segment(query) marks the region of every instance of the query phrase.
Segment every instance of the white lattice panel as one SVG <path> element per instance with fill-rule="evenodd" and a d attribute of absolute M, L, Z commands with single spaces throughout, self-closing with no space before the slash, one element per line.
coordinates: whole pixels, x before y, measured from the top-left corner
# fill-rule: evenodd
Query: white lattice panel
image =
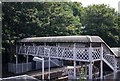
<path fill-rule="evenodd" d="M 105 54 L 103 54 L 103 58 L 113 67 L 115 67 L 115 63 L 114 59 L 115 59 L 113 55 Z"/>
<path fill-rule="evenodd" d="M 92 53 L 92 59 L 95 60 L 100 60 L 101 53 L 100 48 L 93 48 Z"/>
<path fill-rule="evenodd" d="M 29 46 L 28 53 L 30 55 L 35 55 L 37 51 L 37 47 L 35 46 Z"/>
<path fill-rule="evenodd" d="M 89 60 L 89 53 L 88 48 L 76 48 L 76 60 Z"/>
<path fill-rule="evenodd" d="M 44 51 L 45 51 L 44 47 L 40 46 L 38 46 L 37 51 L 37 55 L 40 56 L 44 56 Z M 46 53 L 45 52 L 45 54 L 46 54 Z"/>
<path fill-rule="evenodd" d="M 62 47 L 48 46 L 23 46 L 19 47 L 19 54 L 27 54 L 28 52 L 28 55 L 38 56 L 45 57 L 49 57 L 49 53 L 51 58 L 56 58 L 70 60 L 74 60 L 73 55 L 74 57 L 74 49 L 71 47 Z M 76 60 L 81 61 L 81 60 L 84 61 L 89 61 L 89 48 L 75 48 L 75 52 L 76 56 L 75 54 Z M 95 59 L 100 59 L 100 55 L 101 51 L 100 53 L 100 48 L 93 48 L 92 53 L 92 59 L 97 60 Z"/>
<path fill-rule="evenodd" d="M 73 59 L 73 48 L 64 48 L 63 57 L 64 58 L 69 59 Z"/>
<path fill-rule="evenodd" d="M 57 57 L 57 48 L 55 47 L 50 47 L 50 57 Z"/>
<path fill-rule="evenodd" d="M 64 48 L 58 48 L 58 57 L 61 58 L 63 57 Z"/>

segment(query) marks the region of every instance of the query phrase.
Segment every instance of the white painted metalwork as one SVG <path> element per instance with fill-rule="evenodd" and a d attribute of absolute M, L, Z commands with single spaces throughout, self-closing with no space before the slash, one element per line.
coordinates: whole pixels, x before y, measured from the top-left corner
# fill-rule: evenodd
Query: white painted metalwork
<path fill-rule="evenodd" d="M 99 60 L 100 60 L 101 52 L 100 47 L 95 47 L 97 48 L 91 48 L 93 49 L 92 53 L 92 57 L 94 61 Z"/>
<path fill-rule="evenodd" d="M 103 61 L 101 59 L 100 64 L 100 79 L 103 79 Z"/>
<path fill-rule="evenodd" d="M 79 61 L 89 61 L 89 48 L 76 48 L 76 60 Z"/>
<path fill-rule="evenodd" d="M 115 70 L 117 68 L 116 65 L 117 62 L 115 60 L 115 56 L 113 55 L 112 54 L 109 49 L 104 46 L 98 47 L 86 47 L 82 48 L 84 47 L 78 48 L 79 47 L 74 47 L 68 46 L 70 47 L 64 47 L 66 46 L 63 47 L 59 45 L 60 46 L 17 46 L 17 51 L 16 49 L 17 54 L 22 54 L 36 56 L 42 57 L 53 58 L 60 59 L 69 60 L 73 60 L 74 62 L 74 67 L 76 66 L 76 61 L 90 62 L 89 63 L 89 79 L 92 79 L 92 62 L 100 60 L 105 62 L 112 70 Z M 75 78 L 76 72 L 75 74 L 76 70 L 74 68 L 74 76 Z M 101 62 L 101 71 L 102 69 L 103 65 L 102 65 L 103 63 Z M 101 73 L 101 79 L 103 75 L 102 70 Z"/>
<path fill-rule="evenodd" d="M 21 46 L 19 47 L 23 49 L 19 49 L 21 50 L 16 54 L 27 54 L 28 52 L 28 55 L 36 56 L 45 57 L 49 57 L 48 54 L 49 56 L 49 49 L 50 51 L 50 57 L 52 58 L 64 59 L 69 60 L 74 60 L 73 56 L 74 54 L 73 53 L 74 49 L 70 47 L 62 47 L 48 46 L 23 46 L 25 47 Z M 76 56 L 76 60 L 79 61 L 89 61 L 89 56 L 88 49 L 90 48 L 76 48 L 75 50 Z"/>
<path fill-rule="evenodd" d="M 116 64 L 115 66 L 114 59 L 115 59 L 114 55 L 106 54 L 103 53 L 103 58 L 105 61 L 105 62 L 109 63 L 109 64 L 112 70 L 113 69 L 114 71 Z"/>
<path fill-rule="evenodd" d="M 92 79 L 92 70 L 93 72 L 92 66 L 92 62 L 93 58 L 92 57 L 92 46 L 90 42 L 89 54 L 89 79 Z"/>
<path fill-rule="evenodd" d="M 103 79 L 103 44 L 101 44 L 100 57 L 101 61 L 100 59 L 100 79 Z"/>
<path fill-rule="evenodd" d="M 74 65 L 74 79 L 76 79 L 76 50 L 75 52 L 76 48 L 75 49 L 76 44 L 74 42 L 73 53 Z"/>
<path fill-rule="evenodd" d="M 48 78 L 50 81 L 50 62 L 51 58 L 50 60 L 51 55 L 50 57 L 51 53 L 50 55 L 50 49 L 48 50 L 49 52 L 48 53 L 49 57 L 48 60 L 49 58 L 48 62 L 49 60 L 48 65 L 48 71 L 49 73 Z"/>
<path fill-rule="evenodd" d="M 26 54 L 34 56 L 47 57 L 49 57 L 49 50 L 50 52 L 50 58 L 55 58 L 69 60 L 84 61 L 85 61 L 89 62 L 90 58 L 92 61 L 100 60 L 101 54 L 101 49 L 100 47 L 96 47 L 95 49 L 95 47 L 90 49 L 92 53 L 91 55 L 89 52 L 89 48 L 77 48 L 73 49 L 75 48 L 69 47 L 62 47 L 58 46 L 60 47 L 50 46 L 18 46 L 20 47 L 16 47 L 20 50 L 16 52 L 18 53 L 16 54 Z M 103 52 L 103 58 L 105 61 L 105 62 L 109 63 L 109 64 L 111 68 L 115 68 L 114 57 L 115 59 L 114 55 L 107 55 L 109 54 L 106 54 L 110 52 L 106 49 L 104 49 Z M 74 51 L 75 49 L 76 58 L 75 60 L 74 58 Z M 91 56 L 92 54 L 92 58 Z"/>

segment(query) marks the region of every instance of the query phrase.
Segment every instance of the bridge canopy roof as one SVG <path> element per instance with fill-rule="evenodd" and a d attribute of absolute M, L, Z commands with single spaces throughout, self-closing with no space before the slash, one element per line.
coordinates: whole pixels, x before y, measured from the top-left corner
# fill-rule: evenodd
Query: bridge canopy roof
<path fill-rule="evenodd" d="M 105 42 L 98 36 L 53 36 L 49 37 L 37 37 L 25 38 L 21 40 L 17 41 L 20 42 Z"/>

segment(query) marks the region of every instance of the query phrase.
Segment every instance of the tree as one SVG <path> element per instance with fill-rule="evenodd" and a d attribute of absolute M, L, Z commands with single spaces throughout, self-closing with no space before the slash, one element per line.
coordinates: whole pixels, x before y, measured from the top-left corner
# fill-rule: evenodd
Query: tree
<path fill-rule="evenodd" d="M 41 5 L 38 11 L 38 16 L 40 21 L 42 21 L 41 27 L 44 29 L 42 29 L 44 33 L 41 33 L 47 36 L 54 35 L 73 35 L 80 34 L 81 30 L 81 25 L 80 21 L 79 16 L 74 16 L 73 12 L 73 8 L 72 10 L 70 3 L 71 4 L 73 3 L 59 2 L 54 2 L 50 3 L 41 3 Z"/>
<path fill-rule="evenodd" d="M 14 46 L 15 48 L 15 42 L 20 39 L 27 37 L 43 36 L 47 36 L 64 35 L 79 35 L 81 32 L 81 25 L 79 15 L 80 15 L 79 11 L 80 13 L 81 4 L 68 2 L 32 2 L 33 3 L 25 2 L 15 2 L 7 3 L 3 2 L 2 7 L 3 12 L 2 19 L 3 26 L 2 31 L 2 38 L 3 50 L 3 54 L 6 56 L 14 57 L 14 55 L 15 51 L 12 50 Z M 13 60 L 11 59 L 10 59 L 11 61 Z M 6 55 L 7 54 L 9 55 Z"/>
<path fill-rule="evenodd" d="M 111 46 L 120 46 L 119 42 L 117 41 L 119 41 L 119 37 L 118 24 L 116 21 L 117 17 L 118 19 L 117 12 L 116 13 L 115 9 L 109 7 L 109 6 L 102 4 L 100 5 L 95 5 L 89 6 L 85 8 L 83 14 L 81 18 L 82 20 L 82 22 L 84 29 L 82 34 L 93 35 L 97 35 L 101 37 L 105 42 Z"/>

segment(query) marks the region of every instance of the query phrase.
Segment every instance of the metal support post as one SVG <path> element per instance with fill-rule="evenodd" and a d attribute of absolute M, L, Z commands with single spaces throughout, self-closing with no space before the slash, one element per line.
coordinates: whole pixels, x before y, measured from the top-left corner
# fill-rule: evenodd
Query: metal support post
<path fill-rule="evenodd" d="M 42 80 L 44 80 L 44 58 L 41 59 L 43 59 L 42 62 Z"/>
<path fill-rule="evenodd" d="M 28 72 L 28 58 L 29 58 L 27 54 L 26 56 L 26 65 L 27 65 L 26 69 Z"/>
<path fill-rule="evenodd" d="M 100 68 L 100 79 L 103 79 L 103 44 L 101 42 L 101 55 Z"/>
<path fill-rule="evenodd" d="M 48 60 L 49 62 L 48 65 L 49 63 L 48 67 L 49 73 L 48 78 L 50 81 L 50 48 L 49 51 L 49 60 Z"/>
<path fill-rule="evenodd" d="M 74 45 L 73 51 L 74 53 L 73 52 L 74 56 L 73 54 L 74 58 L 74 79 L 76 79 L 76 57 L 75 46 L 75 42 Z"/>
<path fill-rule="evenodd" d="M 90 61 L 89 66 L 89 79 L 92 79 L 92 44 L 90 42 L 89 54 L 89 63 Z"/>
<path fill-rule="evenodd" d="M 100 68 L 100 79 L 103 79 L 103 61 L 101 59 Z"/>
<path fill-rule="evenodd" d="M 114 73 L 118 72 L 117 71 L 117 61 L 114 55 Z"/>
<path fill-rule="evenodd" d="M 76 79 L 76 61 L 74 59 L 74 79 Z"/>
<path fill-rule="evenodd" d="M 18 66 L 17 68 L 18 64 L 18 55 L 16 53 L 16 72 L 17 74 L 17 70 Z"/>
<path fill-rule="evenodd" d="M 92 79 L 92 62 L 90 62 L 89 67 L 89 79 Z"/>

